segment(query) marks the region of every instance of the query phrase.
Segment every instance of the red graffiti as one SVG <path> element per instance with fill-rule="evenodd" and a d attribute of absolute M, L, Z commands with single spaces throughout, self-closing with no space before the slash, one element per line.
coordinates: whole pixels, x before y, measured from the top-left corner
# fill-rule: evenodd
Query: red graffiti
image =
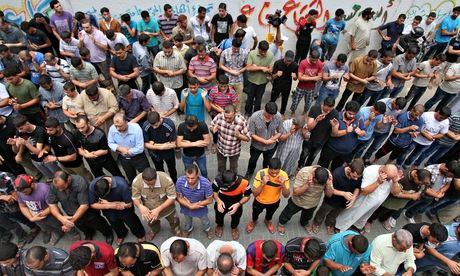
<path fill-rule="evenodd" d="M 269 2 L 264 2 L 263 6 L 262 6 L 258 15 L 258 23 L 261 25 L 265 25 L 267 24 L 265 18 L 266 20 L 266 15 L 263 15 L 264 11 L 270 7 L 271 3 Z"/>
<path fill-rule="evenodd" d="M 255 8 L 256 7 L 252 7 L 248 4 L 247 4 L 243 6 L 242 6 L 240 10 L 241 14 L 246 15 L 244 16 L 249 16 L 254 12 Z"/>

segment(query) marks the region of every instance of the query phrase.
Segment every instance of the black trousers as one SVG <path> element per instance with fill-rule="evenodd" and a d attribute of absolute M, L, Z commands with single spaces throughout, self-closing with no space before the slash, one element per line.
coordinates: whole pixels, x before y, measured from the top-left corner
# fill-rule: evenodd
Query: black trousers
<path fill-rule="evenodd" d="M 226 207 L 223 213 L 219 212 L 217 208 L 217 203 L 214 204 L 215 216 L 215 222 L 217 226 L 223 227 L 224 225 L 224 219 L 225 215 L 229 212 L 228 208 L 234 204 L 238 203 L 241 199 L 241 197 L 238 197 L 238 198 L 232 201 L 228 200 L 223 200 Z M 240 206 L 237 210 L 232 216 L 231 214 L 231 227 L 232 229 L 236 229 L 240 223 L 240 219 L 243 213 L 243 206 Z"/>
<path fill-rule="evenodd" d="M 279 218 L 279 222 L 281 225 L 285 225 L 292 217 L 294 215 L 300 211 L 301 211 L 300 223 L 303 227 L 307 225 L 312 217 L 316 208 L 316 206 L 312 208 L 308 209 L 303 208 L 295 204 L 292 200 L 292 198 L 289 198 L 288 203 L 281 213 Z"/>
<path fill-rule="evenodd" d="M 99 210 L 92 209 L 88 209 L 87 211 L 75 224 L 79 230 L 80 230 L 86 235 L 92 236 L 95 234 L 95 230 L 101 232 L 105 237 L 113 235 L 112 229 L 107 221 L 101 214 Z"/>
<path fill-rule="evenodd" d="M 383 222 L 385 221 L 398 212 L 398 210 L 395 210 L 389 209 L 383 206 L 380 206 L 371 216 L 368 220 L 369 223 L 371 223 L 375 220 L 377 219 L 381 222 Z"/>
<path fill-rule="evenodd" d="M 102 169 L 106 169 L 111 175 L 116 176 L 123 176 L 116 162 L 110 153 L 109 152 L 106 156 L 104 161 L 98 162 L 93 162 L 89 159 L 86 159 L 90 168 L 91 172 L 93 173 L 94 177 L 97 177 L 105 175 L 105 174 Z"/>
<path fill-rule="evenodd" d="M 142 173 L 145 168 L 149 167 L 149 163 L 147 158 L 145 154 L 143 153 L 142 153 L 132 157 L 122 157 L 120 154 L 120 162 L 123 169 L 130 185 L 132 185 L 131 184 L 133 180 L 137 175 L 136 170 L 138 173 Z"/>
<path fill-rule="evenodd" d="M 164 167 L 164 162 L 167 165 L 169 174 L 174 183 L 177 181 L 177 176 L 176 163 L 175 156 L 171 157 L 173 158 L 165 159 L 158 159 L 153 156 L 151 156 L 153 162 L 156 170 L 159 171 L 165 172 Z"/>
<path fill-rule="evenodd" d="M 328 169 L 330 164 L 330 170 L 332 171 L 343 164 L 348 158 L 350 154 L 345 154 L 339 153 L 332 149 L 327 145 L 322 149 L 318 165 L 319 165 Z"/>
<path fill-rule="evenodd" d="M 35 223 L 30 221 L 19 211 L 16 212 L 8 213 L 0 213 L 0 222 L 1 220 L 0 229 L 0 237 L 7 237 L 11 235 L 10 233 L 13 233 L 17 235 L 19 241 L 26 239 L 27 234 L 19 223 L 23 224 L 32 229 L 36 227 Z"/>
<path fill-rule="evenodd" d="M 305 166 L 311 166 L 311 165 L 316 157 L 323 147 L 323 145 L 314 143 L 312 143 L 309 141 L 304 141 L 302 145 L 302 151 L 298 164 L 298 168 L 301 168 Z"/>
<path fill-rule="evenodd" d="M 127 225 L 133 234 L 138 238 L 143 238 L 145 235 L 145 230 L 138 216 L 135 213 L 133 208 L 129 215 L 122 216 L 118 216 L 115 218 L 108 218 L 110 223 L 118 238 L 124 238 L 128 235 L 128 230 L 125 225 Z"/>
<path fill-rule="evenodd" d="M 272 158 L 276 150 L 276 146 L 272 149 L 264 151 L 259 150 L 254 147 L 251 144 L 250 149 L 250 158 L 248 164 L 247 175 L 251 175 L 253 174 L 257 164 L 257 162 L 261 154 L 263 155 L 263 166 L 264 168 L 268 167 L 269 160 Z"/>
<path fill-rule="evenodd" d="M 349 97 L 353 94 L 352 100 L 355 101 L 360 102 L 360 100 L 361 96 L 365 93 L 356 93 L 348 89 L 345 89 L 339 102 L 336 108 L 337 111 L 342 111 Z"/>
<path fill-rule="evenodd" d="M 130 88 L 134 89 L 139 90 L 138 83 L 137 85 L 136 79 L 131 79 L 127 81 L 122 81 L 118 80 L 118 86 L 122 85 L 123 84 L 127 84 Z"/>
<path fill-rule="evenodd" d="M 270 221 L 272 220 L 274 214 L 278 208 L 280 204 L 280 201 L 270 204 L 265 204 L 261 203 L 256 200 L 254 200 L 252 208 L 252 219 L 253 221 L 257 221 L 260 214 L 266 209 L 266 211 L 265 220 Z"/>
<path fill-rule="evenodd" d="M 395 160 L 403 154 L 408 148 L 409 147 L 403 148 L 401 148 L 397 146 L 390 142 L 390 140 L 387 140 L 385 144 L 376 152 L 375 157 L 376 159 L 380 159 L 381 158 L 389 153 L 390 153 L 389 159 L 391 160 Z"/>
<path fill-rule="evenodd" d="M 271 97 L 270 101 L 275 103 L 281 93 L 281 101 L 280 114 L 284 115 L 285 113 L 289 97 L 291 91 L 289 86 L 289 88 L 285 88 L 289 90 L 273 89 L 271 93 Z"/>

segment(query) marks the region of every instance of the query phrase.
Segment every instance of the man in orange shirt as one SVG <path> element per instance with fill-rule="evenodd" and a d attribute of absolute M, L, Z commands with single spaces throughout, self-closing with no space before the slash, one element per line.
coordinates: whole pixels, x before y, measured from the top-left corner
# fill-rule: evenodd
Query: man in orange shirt
<path fill-rule="evenodd" d="M 281 161 L 277 158 L 272 158 L 269 162 L 268 167 L 257 172 L 253 185 L 253 194 L 255 197 L 253 205 L 252 221 L 249 222 L 246 227 L 246 232 L 251 233 L 254 229 L 260 214 L 266 209 L 265 224 L 269 232 L 273 234 L 275 232 L 275 228 L 272 222 L 271 222 L 273 215 L 280 205 L 281 194 L 286 198 L 288 198 L 290 194 L 290 187 L 289 178 L 286 172 L 281 169 Z"/>

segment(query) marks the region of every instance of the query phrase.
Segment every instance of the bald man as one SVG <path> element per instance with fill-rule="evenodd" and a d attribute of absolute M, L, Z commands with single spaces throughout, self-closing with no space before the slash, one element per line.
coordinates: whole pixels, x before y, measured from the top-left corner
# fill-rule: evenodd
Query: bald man
<path fill-rule="evenodd" d="M 335 227 L 342 232 L 353 226 L 360 230 L 368 232 L 370 231 L 370 224 L 366 224 L 367 220 L 378 207 L 383 203 L 390 193 L 390 192 L 395 195 L 400 192 L 398 181 L 402 178 L 402 171 L 392 164 L 386 165 L 372 165 L 364 169 L 361 185 L 360 195 L 357 198 L 352 207 L 352 208 L 344 210 L 337 218 Z"/>

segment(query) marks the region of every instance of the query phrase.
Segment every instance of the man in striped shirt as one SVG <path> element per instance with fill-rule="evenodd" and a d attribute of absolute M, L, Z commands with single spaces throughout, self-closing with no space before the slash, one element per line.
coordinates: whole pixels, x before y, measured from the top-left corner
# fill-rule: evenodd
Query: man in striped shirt
<path fill-rule="evenodd" d="M 198 45 L 197 50 L 197 55 L 191 59 L 189 65 L 188 69 L 188 73 L 189 77 L 196 77 L 200 83 L 200 87 L 204 89 L 209 90 L 213 87 L 213 82 L 216 77 L 216 70 L 217 66 L 213 59 L 207 54 L 205 45 Z"/>
<path fill-rule="evenodd" d="M 53 53 L 46 53 L 44 56 L 44 63 L 41 64 L 41 68 L 44 69 L 46 73 L 50 76 L 52 80 L 56 82 L 63 83 L 68 80 L 70 79 L 70 68 L 69 64 L 66 60 L 56 57 L 55 57 Z"/>
<path fill-rule="evenodd" d="M 68 253 L 64 250 L 59 248 L 46 248 L 42 246 L 35 246 L 31 248 L 22 252 L 22 257 L 24 261 L 24 268 L 26 275 L 45 276 L 53 275 L 66 276 L 71 276 L 76 275 L 72 268 L 69 262 L 69 257 Z"/>
<path fill-rule="evenodd" d="M 213 133 L 218 135 L 217 146 L 217 153 L 218 173 L 222 173 L 226 168 L 227 159 L 229 159 L 230 166 L 230 170 L 234 172 L 238 172 L 238 161 L 241 150 L 241 141 L 246 141 L 247 143 L 250 139 L 247 120 L 241 114 L 237 113 L 233 105 L 226 105 L 222 112 L 220 113 L 212 120 L 210 128 Z"/>
<path fill-rule="evenodd" d="M 165 4 L 164 7 L 164 14 L 163 14 L 158 17 L 158 21 L 160 29 L 160 33 L 164 41 L 171 41 L 173 37 L 172 36 L 172 32 L 173 28 L 177 25 L 178 17 L 178 15 L 173 13 L 172 6 L 169 4 Z"/>

